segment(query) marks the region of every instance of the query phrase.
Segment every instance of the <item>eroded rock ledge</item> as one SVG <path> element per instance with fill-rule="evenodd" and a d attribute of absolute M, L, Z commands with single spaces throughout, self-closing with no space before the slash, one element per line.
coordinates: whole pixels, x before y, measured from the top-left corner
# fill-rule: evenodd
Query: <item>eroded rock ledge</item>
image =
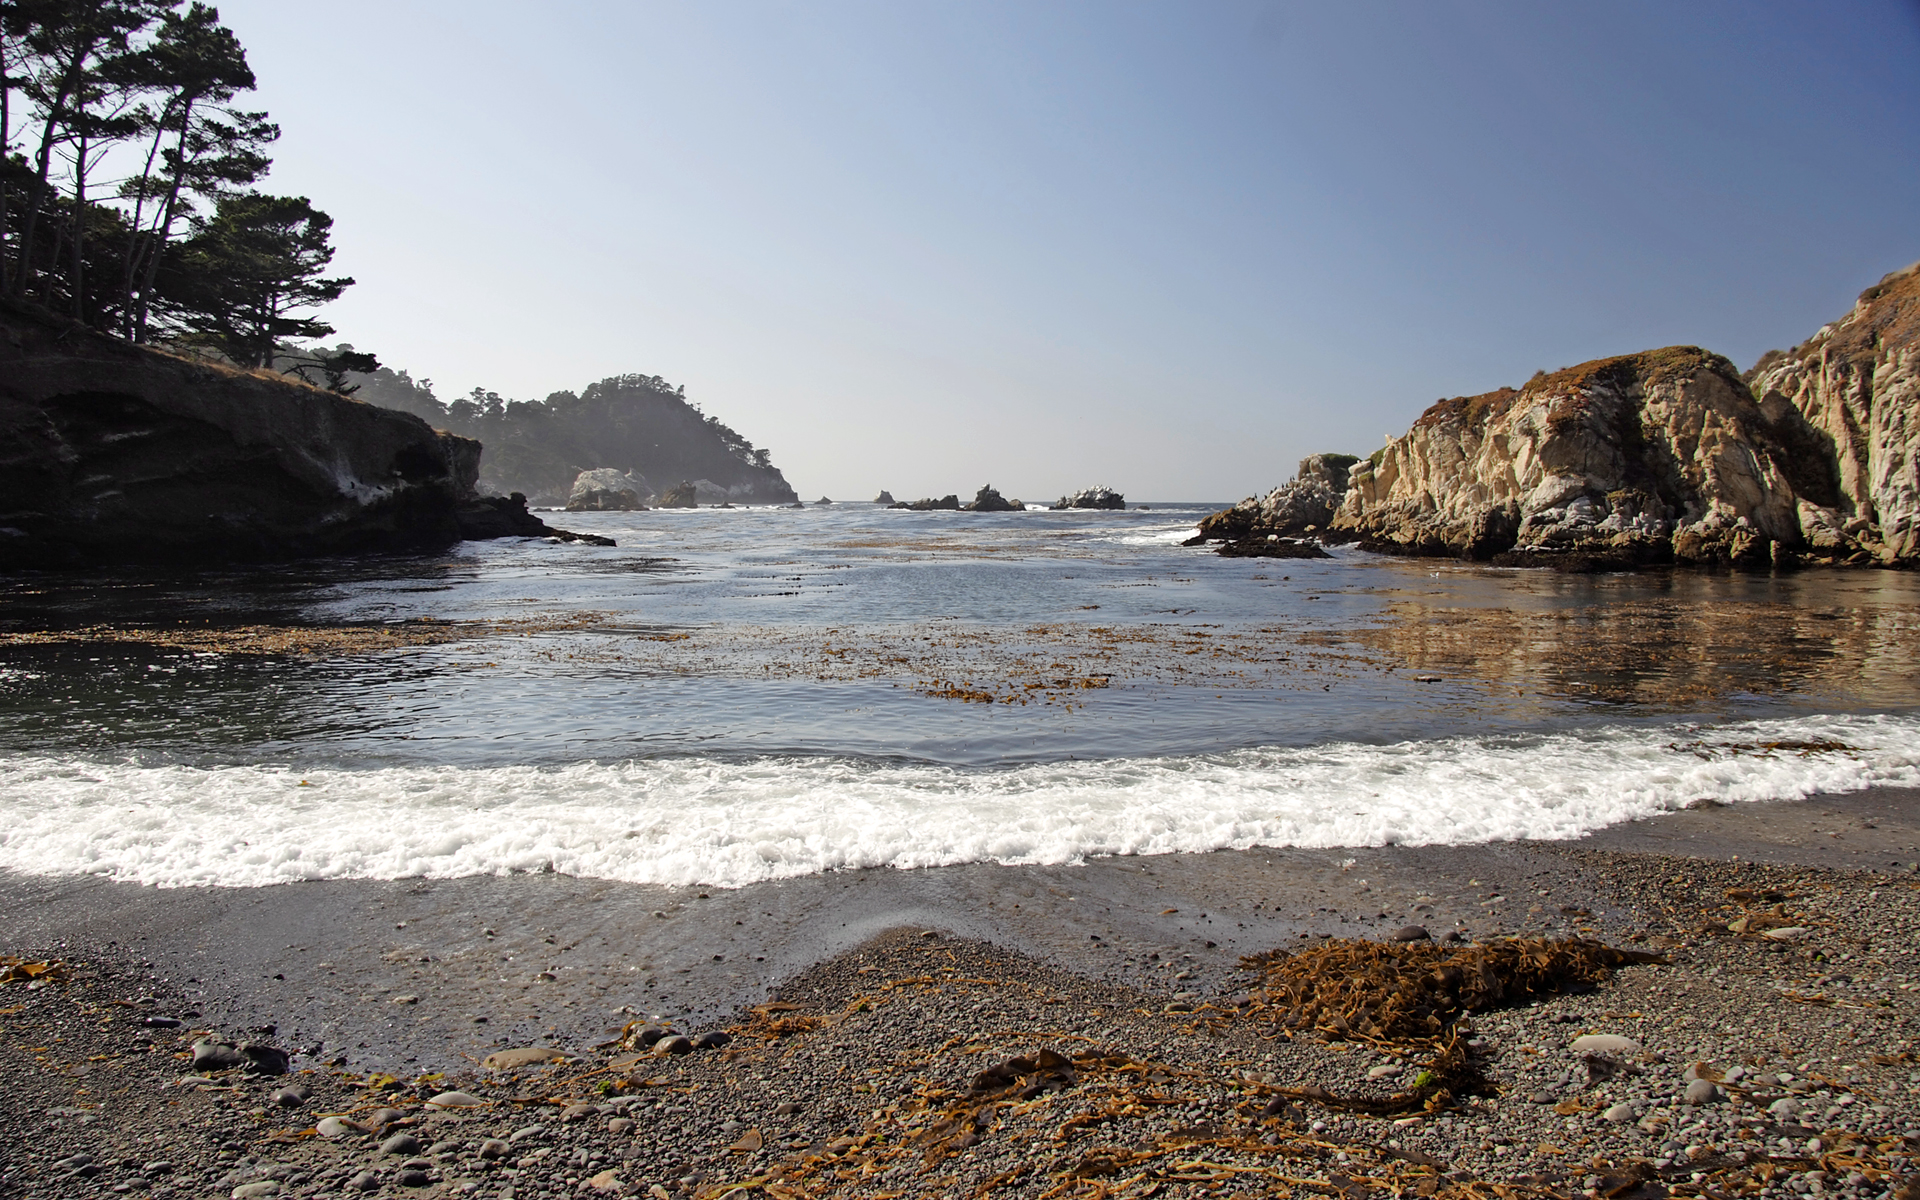
<path fill-rule="evenodd" d="M 523 499 L 476 495 L 481 443 L 432 429 L 419 417 L 375 407 L 280 376 L 199 362 L 124 342 L 20 305 L 0 305 L 0 569 L 145 562 L 181 564 L 441 549 L 466 537 L 574 536 L 549 528 L 528 512 Z"/>

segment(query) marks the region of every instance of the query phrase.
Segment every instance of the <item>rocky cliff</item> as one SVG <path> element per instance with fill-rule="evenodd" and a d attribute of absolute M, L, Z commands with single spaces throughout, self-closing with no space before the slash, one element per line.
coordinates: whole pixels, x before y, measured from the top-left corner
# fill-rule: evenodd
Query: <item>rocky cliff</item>
<path fill-rule="evenodd" d="M 1525 386 L 1437 401 L 1402 435 L 1364 462 L 1326 455 L 1304 460 L 1295 481 L 1206 518 L 1189 544 L 1311 537 L 1323 542 L 1354 541 L 1380 552 L 1458 557 L 1577 570 L 1611 569 L 1666 562 L 1760 566 L 1797 563 L 1917 565 L 1920 557 L 1920 264 L 1887 276 L 1860 296 L 1851 312 L 1790 351 L 1771 351 L 1743 376 L 1724 357 L 1684 345 L 1590 362 L 1532 379 Z"/>
<path fill-rule="evenodd" d="M 1852 311 L 1788 352 L 1768 352 L 1746 377 L 1764 412 L 1798 414 L 1798 435 L 1809 466 L 1800 482 L 1796 517 L 1811 552 L 1824 556 L 1911 563 L 1920 560 L 1920 267 L 1919 263 L 1887 276 L 1861 294 Z"/>
<path fill-rule="evenodd" d="M 466 536 L 553 533 L 512 500 L 482 500 L 474 495 L 481 444 L 435 431 L 417 417 L 378 408 L 275 375 L 237 371 L 136 346 L 21 307 L 0 305 L 0 569 L 133 562 L 188 563 L 277 559 L 345 553 L 417 551 L 441 548 Z"/>
<path fill-rule="evenodd" d="M 1793 421 L 1776 425 L 1755 401 L 1731 362 L 1696 347 L 1680 346 L 1592 362 L 1534 378 L 1524 387 L 1441 401 L 1372 460 L 1355 466 L 1334 525 L 1382 551 L 1487 559 L 1506 554 L 1524 559 L 1566 553 L 1598 556 L 1607 566 L 1669 561 L 1759 563 L 1799 546 Z"/>

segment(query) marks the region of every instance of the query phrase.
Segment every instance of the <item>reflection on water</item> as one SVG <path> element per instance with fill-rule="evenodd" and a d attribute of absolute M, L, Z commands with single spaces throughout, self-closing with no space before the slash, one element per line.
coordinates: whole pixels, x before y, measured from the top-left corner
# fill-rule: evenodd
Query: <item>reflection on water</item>
<path fill-rule="evenodd" d="M 1417 670 L 1479 680 L 1497 689 L 1657 711 L 1705 709 L 1743 697 L 1773 697 L 1820 709 L 1901 708 L 1920 701 L 1920 579 L 1894 572 L 1805 573 L 1775 578 L 1680 573 L 1592 578 L 1488 571 L 1429 596 L 1391 598 L 1377 620 L 1356 630 L 1356 640 Z"/>
<path fill-rule="evenodd" d="M 1549 730 L 1605 722 L 1900 710 L 1916 706 L 1920 577 L 1892 572 L 1572 577 L 1340 552 L 1330 561 L 1231 560 L 1178 545 L 1206 504 L 1119 513 L 916 514 L 845 505 L 827 509 L 568 515 L 570 524 L 619 538 L 617 549 L 518 542 L 471 544 L 442 557 L 316 563 L 192 575 L 18 576 L 0 582 L 0 750 L 227 761 L 560 762 L 662 755 L 832 754 L 975 764 L 1218 752 L 1253 746 L 1390 741 L 1494 730 Z M 288 638 L 300 653 L 237 654 L 185 637 L 128 640 L 128 631 L 422 622 L 519 622 L 470 630 L 464 640 L 369 650 L 379 638 Z M 115 637 L 50 644 L 18 635 L 110 625 Z"/>

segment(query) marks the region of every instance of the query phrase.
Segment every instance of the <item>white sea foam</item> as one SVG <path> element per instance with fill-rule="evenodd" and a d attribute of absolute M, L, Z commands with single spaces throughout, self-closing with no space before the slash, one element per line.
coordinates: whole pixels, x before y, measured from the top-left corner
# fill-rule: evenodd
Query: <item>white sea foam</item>
<path fill-rule="evenodd" d="M 403 766 L 361 770 L 255 766 L 198 767 L 92 763 L 52 757 L 0 758 L 0 868 L 43 874 L 90 873 L 160 885 L 256 885 L 303 879 L 439 877 L 545 869 L 624 881 L 731 886 L 852 866 L 919 867 L 969 862 L 1070 863 L 1089 856 L 1289 845 L 1319 847 L 1480 842 L 1520 838 L 1565 838 L 1707 798 L 1727 803 L 1796 798 L 1879 785 L 1920 785 L 1920 716 L 1826 716 L 1740 723 L 1707 729 L 1619 727 L 1572 733 L 1253 750 L 1221 755 L 1058 763 L 989 770 L 799 758 L 737 762 L 684 758 L 542 767 Z M 1759 750 L 1760 742 L 1843 741 L 1851 750 Z"/>

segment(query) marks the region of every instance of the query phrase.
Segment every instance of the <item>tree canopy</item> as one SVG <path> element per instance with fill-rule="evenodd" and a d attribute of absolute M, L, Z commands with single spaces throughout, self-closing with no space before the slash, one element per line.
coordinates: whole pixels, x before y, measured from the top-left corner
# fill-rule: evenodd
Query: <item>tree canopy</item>
<path fill-rule="evenodd" d="M 243 366 L 268 365 L 286 340 L 322 338 L 334 331 L 312 314 L 354 281 L 330 274 L 332 219 L 304 197 L 273 196 L 253 189 L 272 165 L 267 150 L 280 132 L 267 115 L 239 102 L 257 85 L 244 49 L 214 7 L 196 0 L 0 0 L 0 292 L 136 341 L 163 340 L 216 352 Z"/>

